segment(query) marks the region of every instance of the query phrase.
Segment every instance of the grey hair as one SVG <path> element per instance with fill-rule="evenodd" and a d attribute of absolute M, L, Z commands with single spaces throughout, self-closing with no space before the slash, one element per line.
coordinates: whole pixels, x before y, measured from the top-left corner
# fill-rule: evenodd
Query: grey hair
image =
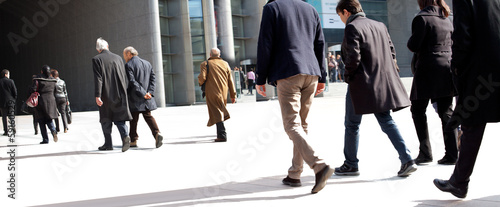
<path fill-rule="evenodd" d="M 210 56 L 213 57 L 220 57 L 220 51 L 219 49 L 215 47 L 216 48 L 212 48 L 210 52 Z"/>
<path fill-rule="evenodd" d="M 109 46 L 107 41 L 106 41 L 101 37 L 99 37 L 96 42 L 96 48 L 98 51 L 107 50 L 109 49 Z"/>
<path fill-rule="evenodd" d="M 133 47 L 131 46 L 129 46 L 125 48 L 124 51 L 125 53 L 129 52 L 132 54 L 130 55 L 137 56 L 139 54 L 137 50 Z"/>

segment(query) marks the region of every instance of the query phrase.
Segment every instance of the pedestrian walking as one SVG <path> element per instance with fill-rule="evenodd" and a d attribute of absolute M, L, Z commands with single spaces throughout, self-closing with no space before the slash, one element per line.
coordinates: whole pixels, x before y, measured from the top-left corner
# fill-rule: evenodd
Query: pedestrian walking
<path fill-rule="evenodd" d="M 255 82 L 255 72 L 254 74 L 253 69 L 249 69 L 251 70 L 247 73 L 247 80 L 248 90 L 248 94 L 253 95 L 253 90 Z"/>
<path fill-rule="evenodd" d="M 412 25 L 412 34 L 408 41 L 407 46 L 414 54 L 412 62 L 413 82 L 410 96 L 412 117 L 420 144 L 419 153 L 415 161 L 416 164 L 428 163 L 433 161 L 432 149 L 430 144 L 426 112 L 429 101 L 437 104 L 437 112 L 441 120 L 443 132 L 443 137 L 445 145 L 445 154 L 443 158 L 438 161 L 438 164 L 455 164 L 458 155 L 457 142 L 457 130 L 445 130 L 446 125 L 450 119 L 453 112 L 453 98 L 456 94 L 456 90 L 452 78 L 450 66 L 453 26 L 451 21 L 447 18 L 450 13 L 449 7 L 444 0 L 417 0 L 421 10 L 413 20 Z"/>
<path fill-rule="evenodd" d="M 236 103 L 236 92 L 232 76 L 231 70 L 228 63 L 221 58 L 220 57 L 220 50 L 217 48 L 212 48 L 210 54 L 210 58 L 202 63 L 200 66 L 200 73 L 198 77 L 199 84 L 201 85 L 205 83 L 206 91 L 206 101 L 208 109 L 209 117 L 207 125 L 209 127 L 215 124 L 217 128 L 217 138 L 213 141 L 218 142 L 227 142 L 227 135 L 224 122 L 230 118 L 230 115 L 226 107 L 227 103 L 227 94 L 229 92 L 232 103 Z"/>
<path fill-rule="evenodd" d="M 128 77 L 129 84 L 128 87 L 128 99 L 131 115 L 132 113 L 132 120 L 130 123 L 130 129 L 131 147 L 137 147 L 137 141 L 139 137 L 137 133 L 137 125 L 139 117 L 139 114 L 142 114 L 144 119 L 149 127 L 155 140 L 156 149 L 162 146 L 163 137 L 160 132 L 159 128 L 154 117 L 151 115 L 151 111 L 156 110 L 157 106 L 154 98 L 154 94 L 156 87 L 156 77 L 152 65 L 147 61 L 139 57 L 136 49 L 130 46 L 124 49 L 123 56 L 126 62 L 125 67 Z"/>
<path fill-rule="evenodd" d="M 109 44 L 103 39 L 98 37 L 96 44 L 96 49 L 99 54 L 92 58 L 93 69 L 94 73 L 95 93 L 96 104 L 99 107 L 100 121 L 105 140 L 105 144 L 97 149 L 102 150 L 113 150 L 112 139 L 111 135 L 112 129 L 112 124 L 114 123 L 118 129 L 121 136 L 122 144 L 122 153 L 128 150 L 130 146 L 130 139 L 127 127 L 125 122 L 132 119 L 128 104 L 127 87 L 128 83 L 127 76 L 122 58 L 119 56 L 109 51 Z"/>
<path fill-rule="evenodd" d="M 333 173 L 333 169 L 317 156 L 315 152 L 307 142 L 308 136 L 308 129 L 307 118 L 314 96 L 324 91 L 327 78 L 327 72 L 325 68 L 325 43 L 320 19 L 317 11 L 309 4 L 300 0 L 271 0 L 264 6 L 258 43 L 257 74 L 257 93 L 266 97 L 266 83 L 277 87 L 278 98 L 282 114 L 284 129 L 293 143 L 293 150 L 292 165 L 288 171 L 288 176 L 282 180 L 283 184 L 295 187 L 301 186 L 301 176 L 304 161 L 315 171 L 315 184 L 311 191 L 313 194 L 318 192 L 324 188 L 328 179 Z"/>
<path fill-rule="evenodd" d="M 54 142 L 57 142 L 58 140 L 57 132 L 55 128 L 52 120 L 57 118 L 58 115 L 55 94 L 56 92 L 56 84 L 57 80 L 51 76 L 50 72 L 50 68 L 48 65 L 44 65 L 41 70 L 41 74 L 38 75 L 33 78 L 33 82 L 31 88 L 30 94 L 35 91 L 40 94 L 38 98 L 38 104 L 35 108 L 35 116 L 40 127 L 40 133 L 43 139 L 39 144 L 48 144 L 49 142 L 47 131 L 47 127 L 49 129 L 52 135 Z"/>
<path fill-rule="evenodd" d="M 341 82 L 345 81 L 344 80 L 345 66 L 343 62 L 340 54 L 338 54 L 336 58 L 337 66 L 338 76 L 338 80 Z"/>
<path fill-rule="evenodd" d="M 64 129 L 64 133 L 67 133 L 68 129 L 67 108 L 69 106 L 69 102 L 67 90 L 65 81 L 59 78 L 59 74 L 58 70 L 54 69 L 51 69 L 51 75 L 57 80 L 56 84 L 55 93 L 57 108 L 62 119 Z M 59 121 L 57 117 L 54 121 L 55 121 L 56 129 L 57 132 L 60 132 Z"/>
<path fill-rule="evenodd" d="M 7 137 L 9 129 L 8 126 L 8 117 L 13 119 L 15 110 L 14 110 L 17 97 L 17 89 L 14 82 L 10 77 L 10 71 L 4 68 L 0 73 L 0 110 L 2 117 L 3 127 L 4 131 L 3 135 Z M 16 129 L 12 128 L 13 133 L 15 134 Z"/>
<path fill-rule="evenodd" d="M 463 134 L 461 138 L 460 151 L 454 170 L 449 180 L 434 179 L 434 183 L 438 189 L 450 193 L 459 198 L 465 198 L 467 194 L 470 178 L 472 174 L 487 122 L 500 122 L 500 89 L 500 46 L 500 21 L 500 0 L 453 0 L 453 20 L 454 32 L 452 36 L 452 54 L 451 67 L 453 72 L 457 77 L 458 100 L 452 117 L 449 123 L 448 129 L 453 129 L 460 124 Z M 483 183 L 488 186 L 491 183 Z M 494 166 L 494 159 L 491 166 Z"/>
<path fill-rule="evenodd" d="M 395 62 L 396 53 L 385 24 L 367 18 L 358 0 L 340 0 L 336 8 L 337 13 L 346 26 L 343 41 L 341 47 L 342 58 L 344 62 L 346 71 L 344 80 L 348 83 L 348 90 L 346 97 L 344 152 L 345 160 L 343 165 L 335 169 L 335 175 L 359 175 L 357 154 L 359 141 L 359 128 L 363 114 L 374 114 L 383 131 L 388 137 L 398 153 L 401 163 L 401 167 L 397 174 L 400 178 L 407 176 L 414 172 L 417 168 L 394 121 L 390 114 L 390 110 L 397 111 L 410 105 L 407 93 L 400 79 Z"/>

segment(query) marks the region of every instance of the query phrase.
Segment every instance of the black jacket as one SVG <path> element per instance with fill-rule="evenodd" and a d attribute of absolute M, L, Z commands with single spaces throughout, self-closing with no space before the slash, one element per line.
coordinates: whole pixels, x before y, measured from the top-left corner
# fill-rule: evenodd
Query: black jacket
<path fill-rule="evenodd" d="M 67 100 L 67 91 L 65 81 L 61 79 L 57 78 L 56 87 L 56 93 L 55 97 L 58 98 L 66 98 Z"/>
<path fill-rule="evenodd" d="M 17 98 L 17 89 L 13 80 L 5 77 L 1 77 L 3 78 L 0 78 L 0 107 L 6 107 L 15 105 L 15 102 Z"/>
<path fill-rule="evenodd" d="M 411 105 L 405 88 L 400 79 L 394 60 L 396 57 L 395 49 L 386 27 L 383 23 L 375 21 L 357 14 L 349 18 L 354 20 L 347 22 L 345 30 L 344 39 L 341 46 L 342 59 L 345 65 L 345 80 L 349 85 L 349 90 L 354 108 L 356 114 L 365 114 L 383 112 L 391 110 L 398 110 Z"/>
<path fill-rule="evenodd" d="M 122 58 L 119 56 L 107 50 L 104 50 L 92 59 L 95 85 L 95 97 L 100 97 L 104 104 L 99 108 L 100 116 L 100 122 L 123 121 L 127 121 L 132 119 L 128 104 L 127 91 L 127 87 L 128 81 Z"/>
<path fill-rule="evenodd" d="M 453 7 L 454 15 L 453 20 L 455 30 L 452 36 L 453 43 L 452 50 L 452 68 L 458 75 L 458 83 L 457 87 L 459 94 L 459 98 L 454 113 L 453 120 L 459 120 L 466 124 L 471 125 L 482 124 L 488 122 L 500 122 L 500 33 L 500 0 L 474 0 L 473 3 L 469 0 L 453 0 Z"/>
<path fill-rule="evenodd" d="M 319 16 L 316 10 L 311 5 L 300 0 L 277 0 L 264 6 L 258 43 L 257 66 L 256 73 L 257 77 L 256 84 L 261 85 L 268 83 L 274 86 L 277 80 L 284 79 L 299 74 L 305 74 L 319 76 L 319 83 L 325 83 L 327 74 L 325 69 L 324 38 Z"/>
<path fill-rule="evenodd" d="M 137 56 L 134 56 L 125 64 L 125 68 L 127 72 L 129 83 L 128 90 L 129 106 L 131 112 L 144 111 L 148 110 L 151 111 L 157 109 L 157 106 L 154 98 L 149 99 L 145 99 L 144 96 L 149 92 L 153 97 L 155 90 L 155 73 L 150 63 L 147 61 Z"/>
<path fill-rule="evenodd" d="M 451 57 L 452 53 L 451 49 L 452 43 L 451 36 L 453 32 L 453 26 L 451 21 L 443 15 L 440 7 L 436 6 L 430 6 L 425 8 L 413 19 L 412 26 L 412 35 L 409 39 L 407 45 L 410 51 L 414 52 L 412 71 L 414 75 L 410 98 L 411 100 L 428 99 L 444 97 L 450 97 L 456 95 L 455 87 L 452 79 L 451 66 Z"/>

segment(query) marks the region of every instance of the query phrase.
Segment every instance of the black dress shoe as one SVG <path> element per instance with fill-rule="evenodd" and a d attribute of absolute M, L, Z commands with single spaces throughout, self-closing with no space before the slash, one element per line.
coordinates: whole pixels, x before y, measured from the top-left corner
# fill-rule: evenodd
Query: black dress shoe
<path fill-rule="evenodd" d="M 328 179 L 331 177 L 334 172 L 334 169 L 331 169 L 327 164 L 322 170 L 315 174 L 315 185 L 312 190 L 311 193 L 313 194 L 317 193 L 325 187 Z"/>
<path fill-rule="evenodd" d="M 414 160 L 415 164 L 420 165 L 432 162 L 434 160 L 431 158 L 427 158 L 419 156 L 420 157 L 418 157 Z"/>
<path fill-rule="evenodd" d="M 467 194 L 468 188 L 462 189 L 457 188 L 450 184 L 448 180 L 434 179 L 433 184 L 439 189 L 444 192 L 448 192 L 459 198 L 465 198 Z"/>
<path fill-rule="evenodd" d="M 113 150 L 113 147 L 111 146 L 104 146 L 104 145 L 100 147 L 97 149 L 101 151 Z"/>
<path fill-rule="evenodd" d="M 217 138 L 213 141 L 216 142 L 225 142 L 228 140 L 225 138 Z"/>
<path fill-rule="evenodd" d="M 438 164 L 445 165 L 455 165 L 456 163 L 456 159 L 450 158 L 450 157 L 446 155 L 440 160 L 438 160 Z"/>
<path fill-rule="evenodd" d="M 288 176 L 282 180 L 283 184 L 288 185 L 292 187 L 299 187 L 301 186 L 301 182 L 300 179 L 295 179 L 291 178 Z"/>
<path fill-rule="evenodd" d="M 46 141 L 42 141 L 42 142 L 39 143 L 41 144 L 48 144 L 50 142 Z"/>

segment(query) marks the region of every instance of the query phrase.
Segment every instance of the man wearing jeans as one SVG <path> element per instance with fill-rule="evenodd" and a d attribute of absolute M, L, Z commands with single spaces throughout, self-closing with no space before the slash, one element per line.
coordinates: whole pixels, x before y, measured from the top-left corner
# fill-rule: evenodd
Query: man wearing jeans
<path fill-rule="evenodd" d="M 327 74 L 325 69 L 324 50 L 324 39 L 319 16 L 317 12 L 311 5 L 300 0 L 272 0 L 264 7 L 258 44 L 257 79 L 257 93 L 266 97 L 265 82 L 277 87 L 279 101 L 285 130 L 294 145 L 293 152 L 292 165 L 288 171 L 288 175 L 282 182 L 293 187 L 301 186 L 300 178 L 304 161 L 314 170 L 316 182 L 311 192 L 316 193 L 323 189 L 328 178 L 333 174 L 333 170 L 318 157 L 306 141 L 308 124 L 306 119 L 314 96 L 324 91 Z"/>
<path fill-rule="evenodd" d="M 359 139 L 359 128 L 363 114 L 374 114 L 378 121 L 384 133 L 386 133 L 398 153 L 401 164 L 401 168 L 397 175 L 401 177 L 406 177 L 416 170 L 416 166 L 395 123 L 390 114 L 390 110 L 399 110 L 410 105 L 407 93 L 400 79 L 395 61 L 395 51 L 386 27 L 383 23 L 377 22 L 366 17 L 358 0 L 340 0 L 336 9 L 341 19 L 346 25 L 344 39 L 341 48 L 342 56 L 345 66 L 345 81 L 349 84 L 346 96 L 345 131 L 345 140 L 344 147 L 345 163 L 340 167 L 335 169 L 335 175 L 359 175 L 357 154 Z"/>

